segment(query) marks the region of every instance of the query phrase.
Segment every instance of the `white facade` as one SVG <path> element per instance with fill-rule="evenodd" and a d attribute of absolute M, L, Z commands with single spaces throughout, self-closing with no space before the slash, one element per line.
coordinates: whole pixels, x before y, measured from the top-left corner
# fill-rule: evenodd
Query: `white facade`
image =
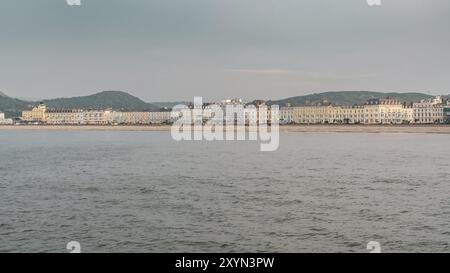
<path fill-rule="evenodd" d="M 104 125 L 109 124 L 110 115 L 110 111 L 96 110 L 90 110 L 86 111 L 82 110 L 47 110 L 45 116 L 45 123 L 51 125 Z"/>
<path fill-rule="evenodd" d="M 2 112 L 0 112 L 0 125 L 11 125 L 13 124 L 13 120 L 11 119 L 7 119 L 5 118 L 5 114 Z"/>
<path fill-rule="evenodd" d="M 441 96 L 438 96 L 433 99 L 423 100 L 420 102 L 413 104 L 413 109 L 414 113 L 413 115 L 414 119 L 414 123 L 423 124 L 427 124 L 444 123 L 445 119 L 444 110 L 444 104 L 443 100 Z"/>
<path fill-rule="evenodd" d="M 110 111 L 106 111 L 104 117 L 108 124 L 121 124 L 138 125 L 161 124 L 167 122 L 171 120 L 171 112 L 128 112 Z"/>
<path fill-rule="evenodd" d="M 167 122 L 169 122 L 171 119 L 171 112 L 167 111 L 163 112 L 150 112 L 149 115 L 149 120 L 151 124 L 161 124 Z"/>
<path fill-rule="evenodd" d="M 46 116 L 45 120 L 47 124 L 52 125 L 80 125 L 85 124 L 84 119 L 83 112 L 80 110 L 49 110 L 46 112 Z"/>
<path fill-rule="evenodd" d="M 110 117 L 110 111 L 96 110 L 89 110 L 87 111 L 83 111 L 84 124 L 91 125 L 106 125 L 109 123 Z"/>

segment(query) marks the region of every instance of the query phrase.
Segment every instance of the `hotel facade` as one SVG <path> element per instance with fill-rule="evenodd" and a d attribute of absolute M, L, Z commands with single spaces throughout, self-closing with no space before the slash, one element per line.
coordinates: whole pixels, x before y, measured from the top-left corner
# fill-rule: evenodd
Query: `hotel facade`
<path fill-rule="evenodd" d="M 52 125 L 107 125 L 122 124 L 133 125 L 160 124 L 170 121 L 170 112 L 121 112 L 109 110 L 92 110 L 70 109 L 48 109 L 45 105 L 41 104 L 32 109 L 22 112 L 22 121 L 29 123 L 36 123 Z"/>
<path fill-rule="evenodd" d="M 292 117 L 292 123 L 299 124 L 437 124 L 446 122 L 449 114 L 450 110 L 444 113 L 444 102 L 442 96 L 438 96 L 434 98 L 415 103 L 403 103 L 397 100 L 387 98 L 370 100 L 363 105 L 347 106 L 337 106 L 329 104 L 325 105 L 292 107 L 290 106 L 280 108 L 281 122 L 286 121 L 290 122 L 289 117 Z"/>
<path fill-rule="evenodd" d="M 444 113 L 444 99 L 440 96 L 438 96 L 433 99 L 423 100 L 419 102 L 413 104 L 414 118 L 414 123 L 442 123 L 446 121 L 446 116 Z"/>
<path fill-rule="evenodd" d="M 22 120 L 28 122 L 36 122 L 43 123 L 46 121 L 46 117 L 47 107 L 43 104 L 39 104 L 39 105 L 30 110 L 24 111 L 22 113 Z"/>

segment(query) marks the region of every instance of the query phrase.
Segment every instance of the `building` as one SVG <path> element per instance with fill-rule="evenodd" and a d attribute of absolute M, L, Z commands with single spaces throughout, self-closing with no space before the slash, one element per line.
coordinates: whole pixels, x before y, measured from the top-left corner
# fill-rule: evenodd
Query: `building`
<path fill-rule="evenodd" d="M 206 103 L 199 105 L 192 104 L 181 109 L 178 109 L 178 114 L 176 113 L 168 120 L 171 122 L 179 118 L 186 124 L 190 123 L 194 125 L 206 124 L 213 125 L 257 125 L 260 119 L 264 122 L 270 123 L 272 118 L 271 107 L 267 105 L 262 101 L 258 101 L 256 105 L 250 104 L 246 105 L 239 99 L 230 99 L 219 102 L 221 104 L 210 103 Z M 171 115 L 163 112 L 159 115 L 164 115 L 163 120 L 166 120 Z M 274 119 L 279 119 L 277 115 Z"/>
<path fill-rule="evenodd" d="M 294 123 L 303 124 L 325 124 L 330 122 L 330 119 L 332 108 L 331 104 L 327 106 L 307 106 L 295 107 L 293 108 L 292 119 Z"/>
<path fill-rule="evenodd" d="M 109 110 L 85 110 L 87 111 L 83 111 L 83 120 L 85 125 L 106 125 L 110 124 L 111 118 L 111 111 Z"/>
<path fill-rule="evenodd" d="M 386 98 L 388 99 L 380 99 L 379 102 L 380 124 L 402 124 L 403 122 L 403 104 L 398 100 L 392 99 Z"/>
<path fill-rule="evenodd" d="M 58 110 L 54 109 L 46 110 L 45 118 L 44 122 L 49 125 L 106 125 L 111 124 L 111 111 L 107 110 L 82 110 L 78 109 L 76 110 L 64 109 Z"/>
<path fill-rule="evenodd" d="M 414 123 L 414 113 L 413 104 L 411 103 L 406 104 L 406 102 L 403 109 L 403 116 L 404 122 L 405 124 L 409 124 Z"/>
<path fill-rule="evenodd" d="M 122 114 L 123 118 L 123 122 L 124 124 L 135 125 L 141 125 L 150 124 L 150 113 L 148 112 L 123 112 Z"/>
<path fill-rule="evenodd" d="M 329 107 L 329 112 L 328 123 L 341 124 L 357 124 L 364 123 L 365 112 L 364 111 L 364 106 L 332 106 L 334 107 Z"/>
<path fill-rule="evenodd" d="M 421 124 L 429 124 L 444 123 L 445 119 L 444 110 L 444 102 L 442 96 L 438 96 L 432 99 L 423 100 L 419 102 L 413 104 L 413 113 L 414 123 Z"/>
<path fill-rule="evenodd" d="M 279 123 L 280 118 L 278 113 L 273 113 L 272 110 L 273 106 L 269 105 L 267 105 L 265 101 L 259 100 L 255 102 L 255 106 L 251 104 L 246 107 L 249 118 L 252 118 L 248 120 L 259 125 L 270 124 L 271 124 L 272 120 L 273 119 L 277 118 Z M 278 114 L 278 116 L 276 117 L 272 117 L 272 114 Z M 256 119 L 255 117 L 256 114 Z"/>
<path fill-rule="evenodd" d="M 220 105 L 223 111 L 223 120 L 224 124 L 230 125 L 237 124 L 239 120 L 240 122 L 245 124 L 246 123 L 245 118 L 246 115 L 248 116 L 249 115 L 253 117 L 258 114 L 254 111 L 253 110 L 252 113 L 245 114 L 245 109 L 246 105 L 243 103 L 242 99 L 236 98 L 232 99 L 227 99 L 222 101 Z M 221 122 L 218 119 L 217 122 Z M 256 108 L 257 106 L 258 108 L 258 102 L 257 104 Z M 238 118 L 238 115 L 242 115 L 240 116 Z"/>
<path fill-rule="evenodd" d="M 288 124 L 293 123 L 294 119 L 294 108 L 289 105 L 282 107 L 280 107 L 280 123 L 283 124 Z"/>
<path fill-rule="evenodd" d="M 101 125 L 118 124 L 141 125 L 160 124 L 172 122 L 181 117 L 194 124 L 235 124 L 243 122 L 248 125 L 262 123 L 270 124 L 274 120 L 284 124 L 296 123 L 301 124 L 407 124 L 412 123 L 423 124 L 450 123 L 450 103 L 444 100 L 440 95 L 432 99 L 424 100 L 419 102 L 407 104 L 391 98 L 374 99 L 367 101 L 364 105 L 342 106 L 334 106 L 325 101 L 315 106 L 307 106 L 293 107 L 289 104 L 272 113 L 272 107 L 263 101 L 256 101 L 252 104 L 245 105 L 240 99 L 223 100 L 220 104 L 201 103 L 191 105 L 174 113 L 169 111 L 151 112 L 128 112 L 114 111 L 111 109 L 99 110 L 62 109 L 64 110 L 48 109 L 43 103 L 22 113 L 22 120 L 31 123 L 43 123 L 51 125 Z M 0 124 L 12 124 L 13 120 L 5 119 L 4 113 L 0 113 Z"/>
<path fill-rule="evenodd" d="M 369 100 L 364 106 L 364 124 L 380 124 L 381 120 L 380 113 L 380 108 L 378 100 Z"/>
<path fill-rule="evenodd" d="M 45 122 L 50 125 L 81 125 L 85 124 L 84 115 L 83 111 L 81 110 L 47 110 L 46 113 L 46 118 Z"/>
<path fill-rule="evenodd" d="M 384 98 L 380 99 L 376 99 L 370 100 L 364 105 L 364 124 L 399 124 L 410 123 L 413 121 L 412 116 L 412 108 L 406 104 L 399 101 L 399 100 L 388 98 Z"/>
<path fill-rule="evenodd" d="M 46 117 L 47 107 L 43 104 L 41 102 L 41 104 L 37 106 L 32 108 L 31 110 L 23 111 L 22 114 L 22 120 L 26 122 L 35 122 L 44 123 L 46 119 Z"/>
<path fill-rule="evenodd" d="M 339 106 L 326 105 L 293 107 L 293 122 L 300 124 L 400 124 L 411 123 L 414 121 L 413 114 L 413 108 L 412 104 L 406 104 L 394 99 L 385 98 L 383 99 L 377 99 L 369 100 L 365 105 Z M 289 114 L 284 112 L 282 107 L 281 113 L 280 111 L 281 116 L 286 116 Z"/>
<path fill-rule="evenodd" d="M 124 124 L 125 122 L 125 117 L 123 112 L 114 111 L 110 111 L 108 116 L 106 117 L 108 120 L 108 124 L 115 125 Z"/>
<path fill-rule="evenodd" d="M 172 118 L 171 117 L 171 112 L 169 111 L 164 111 L 160 112 L 149 112 L 149 123 L 152 124 L 161 124 L 171 122 Z"/>
<path fill-rule="evenodd" d="M 7 119 L 5 118 L 5 114 L 2 112 L 0 112 L 0 125 L 11 125 L 13 124 L 13 120 L 11 119 Z"/>
<path fill-rule="evenodd" d="M 447 100 L 444 106 L 444 115 L 445 119 L 444 122 L 448 124 L 450 123 L 450 100 Z"/>

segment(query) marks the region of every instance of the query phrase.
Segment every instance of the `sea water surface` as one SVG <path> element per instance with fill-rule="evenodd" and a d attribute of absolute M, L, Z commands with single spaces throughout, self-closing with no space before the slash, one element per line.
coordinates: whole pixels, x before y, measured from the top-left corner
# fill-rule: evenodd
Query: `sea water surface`
<path fill-rule="evenodd" d="M 450 252 L 450 135 L 433 134 L 300 133 L 281 133 L 280 148 L 275 152 L 260 152 L 258 142 L 245 141 L 213 142 L 174 142 L 168 132 L 52 132 L 2 131 L 0 135 L 0 252 L 67 252 L 66 245 L 69 241 L 79 241 L 83 252 L 368 252 L 365 247 L 370 240 L 380 242 L 383 252 Z"/>

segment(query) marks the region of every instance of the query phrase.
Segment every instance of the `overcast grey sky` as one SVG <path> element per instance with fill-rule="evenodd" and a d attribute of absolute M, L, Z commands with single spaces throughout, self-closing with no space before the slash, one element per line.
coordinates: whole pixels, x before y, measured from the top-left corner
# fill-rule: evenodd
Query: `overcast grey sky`
<path fill-rule="evenodd" d="M 450 94 L 450 0 L 382 0 L 383 7 L 371 7 L 363 0 L 82 0 L 81 7 L 69 7 L 64 0 L 1 0 L 0 7 L 0 90 L 13 97 L 48 98 L 84 95 L 103 90 L 123 90 L 149 101 L 176 100 L 192 100 L 193 96 L 202 96 L 209 100 L 231 97 L 254 98 L 280 98 L 322 91 L 337 90 L 415 91 Z"/>

